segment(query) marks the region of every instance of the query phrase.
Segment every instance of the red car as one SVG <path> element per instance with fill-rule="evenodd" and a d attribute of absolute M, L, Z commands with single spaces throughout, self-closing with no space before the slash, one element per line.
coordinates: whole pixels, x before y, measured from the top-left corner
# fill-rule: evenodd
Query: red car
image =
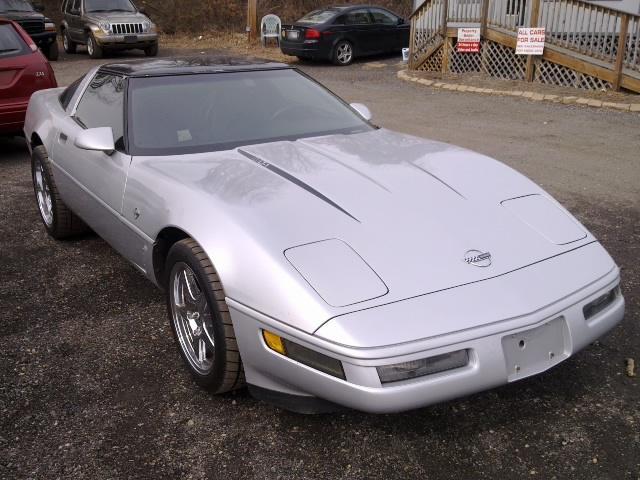
<path fill-rule="evenodd" d="M 51 66 L 30 37 L 16 22 L 0 19 L 0 134 L 17 134 L 22 132 L 25 114 L 31 94 L 38 90 L 57 87 L 55 76 Z"/>

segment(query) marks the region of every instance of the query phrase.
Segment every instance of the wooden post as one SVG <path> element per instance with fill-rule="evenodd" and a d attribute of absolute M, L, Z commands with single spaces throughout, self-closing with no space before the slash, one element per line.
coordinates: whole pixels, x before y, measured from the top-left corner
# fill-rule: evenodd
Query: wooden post
<path fill-rule="evenodd" d="M 257 37 L 257 0 L 248 0 L 247 9 L 247 24 L 248 42 L 253 43 Z"/>
<path fill-rule="evenodd" d="M 410 41 L 409 52 L 409 56 L 408 69 L 411 70 L 415 69 L 414 60 L 415 45 L 416 25 L 416 18 L 415 16 L 411 18 Z"/>
<path fill-rule="evenodd" d="M 489 0 L 483 0 L 481 14 L 481 37 L 484 37 L 486 34 L 486 32 L 488 20 Z"/>
<path fill-rule="evenodd" d="M 449 4 L 448 0 L 442 0 L 443 5 L 442 22 L 442 36 L 446 39 L 447 28 L 448 24 L 448 8 Z"/>
<path fill-rule="evenodd" d="M 628 14 L 622 14 L 621 19 L 621 25 L 619 34 L 617 54 L 616 57 L 614 70 L 615 74 L 613 85 L 614 90 L 619 91 L 622 77 L 622 72 L 624 65 L 624 60 L 626 52 L 627 36 L 629 20 Z"/>
<path fill-rule="evenodd" d="M 449 53 L 451 45 L 450 40 L 445 34 L 445 36 L 443 44 L 443 53 L 441 69 L 441 73 L 446 74 L 444 73 L 448 73 L 449 67 Z"/>
<path fill-rule="evenodd" d="M 538 27 L 538 23 L 540 8 L 540 0 L 532 0 L 531 7 L 531 16 L 529 24 L 529 27 L 534 28 Z M 534 77 L 535 60 L 535 56 L 529 54 L 526 63 L 526 69 L 525 76 L 527 82 L 532 82 Z"/>

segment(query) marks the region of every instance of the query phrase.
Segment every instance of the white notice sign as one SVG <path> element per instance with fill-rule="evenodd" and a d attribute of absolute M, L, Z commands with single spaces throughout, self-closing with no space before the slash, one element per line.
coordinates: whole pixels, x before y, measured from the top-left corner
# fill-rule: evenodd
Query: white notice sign
<path fill-rule="evenodd" d="M 541 55 L 543 54 L 545 38 L 545 28 L 519 28 L 517 37 L 516 54 L 521 55 Z"/>
<path fill-rule="evenodd" d="M 476 53 L 480 51 L 480 28 L 474 28 L 458 28 L 457 48 L 457 52 Z"/>

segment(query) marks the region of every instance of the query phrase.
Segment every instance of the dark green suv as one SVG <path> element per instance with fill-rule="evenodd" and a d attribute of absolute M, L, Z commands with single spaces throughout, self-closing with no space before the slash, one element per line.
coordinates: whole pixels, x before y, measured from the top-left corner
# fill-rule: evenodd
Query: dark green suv
<path fill-rule="evenodd" d="M 45 9 L 39 5 L 34 6 L 31 2 L 24 0 L 0 0 L 0 18 L 4 18 L 15 21 L 28 33 L 34 42 L 41 50 L 49 60 L 57 60 L 59 52 L 58 49 L 56 27 L 53 21 L 46 17 L 41 12 Z"/>

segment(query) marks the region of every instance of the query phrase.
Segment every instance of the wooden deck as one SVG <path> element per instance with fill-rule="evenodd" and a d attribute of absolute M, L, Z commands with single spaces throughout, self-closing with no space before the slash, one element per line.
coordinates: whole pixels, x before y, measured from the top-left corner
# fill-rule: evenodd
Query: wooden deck
<path fill-rule="evenodd" d="M 640 93 L 640 15 L 634 15 L 578 0 L 427 0 L 411 15 L 410 69 L 449 72 L 483 72 L 497 77 L 592 89 L 625 89 Z M 518 27 L 545 27 L 546 33 L 544 54 L 540 56 L 528 56 L 514 55 Z M 455 48 L 458 26 L 477 26 L 481 28 L 481 51 L 477 53 L 457 53 Z"/>

